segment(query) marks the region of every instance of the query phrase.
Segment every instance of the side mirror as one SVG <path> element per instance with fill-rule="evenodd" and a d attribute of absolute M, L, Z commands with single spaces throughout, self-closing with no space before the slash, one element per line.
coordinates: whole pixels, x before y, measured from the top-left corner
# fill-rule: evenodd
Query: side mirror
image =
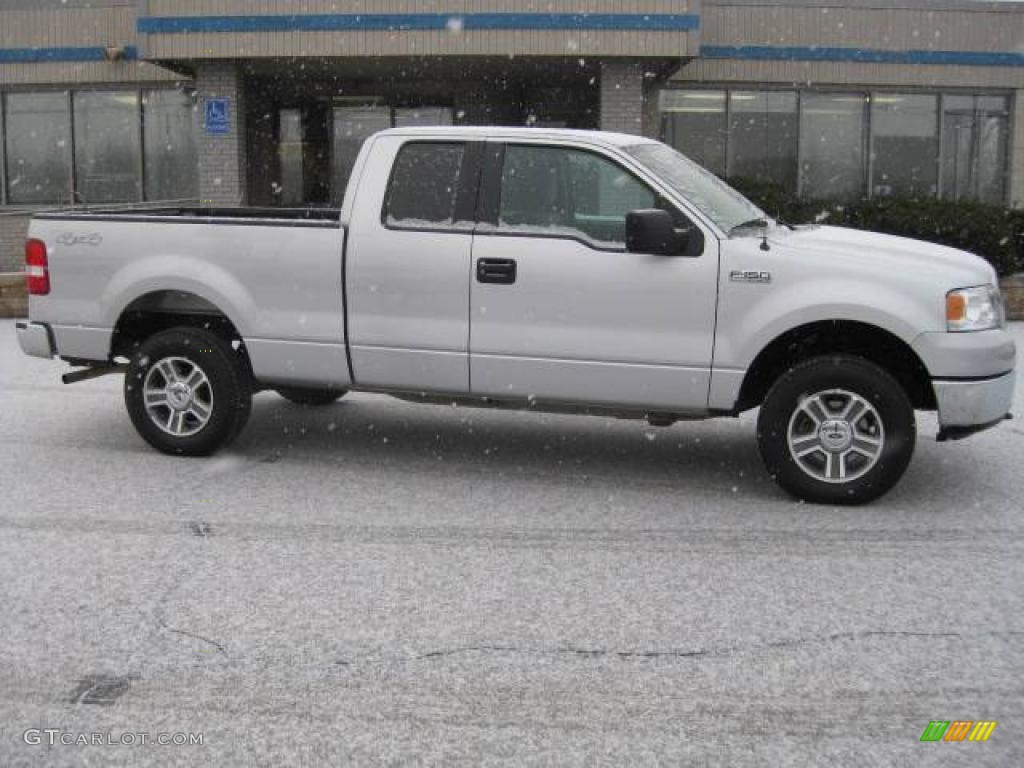
<path fill-rule="evenodd" d="M 675 229 L 673 218 L 668 212 L 660 209 L 646 209 L 629 212 L 626 218 L 626 248 L 628 252 L 668 256 L 681 255 L 686 249 L 686 234 Z"/>

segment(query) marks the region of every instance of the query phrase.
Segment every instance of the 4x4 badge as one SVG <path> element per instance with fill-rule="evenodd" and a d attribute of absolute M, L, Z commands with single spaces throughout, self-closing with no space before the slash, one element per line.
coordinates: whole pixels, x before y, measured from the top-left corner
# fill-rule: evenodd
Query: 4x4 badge
<path fill-rule="evenodd" d="M 55 241 L 59 244 L 68 246 L 83 245 L 97 246 L 102 243 L 103 239 L 99 233 L 77 234 L 70 232 L 64 232 L 59 235 Z"/>

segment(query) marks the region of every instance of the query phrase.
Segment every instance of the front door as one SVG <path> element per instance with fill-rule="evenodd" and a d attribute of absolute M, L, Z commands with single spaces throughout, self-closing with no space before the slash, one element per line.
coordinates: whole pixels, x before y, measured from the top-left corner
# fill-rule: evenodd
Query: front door
<path fill-rule="evenodd" d="M 634 210 L 670 206 L 646 184 L 612 157 L 556 144 L 524 143 L 489 149 L 488 177 L 481 197 L 494 210 L 478 225 L 473 244 L 474 274 L 471 291 L 470 351 L 471 389 L 474 395 L 555 403 L 636 407 L 661 410 L 704 409 L 708 400 L 717 291 L 718 243 L 672 209 L 678 225 L 691 231 L 691 255 L 670 257 L 625 252 L 626 213 Z"/>

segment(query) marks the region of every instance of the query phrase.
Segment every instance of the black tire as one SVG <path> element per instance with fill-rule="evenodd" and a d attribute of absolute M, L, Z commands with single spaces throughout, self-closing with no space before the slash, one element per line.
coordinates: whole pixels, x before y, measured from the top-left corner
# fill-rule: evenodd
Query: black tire
<path fill-rule="evenodd" d="M 277 388 L 277 393 L 285 399 L 298 405 L 307 406 L 324 406 L 331 405 L 346 394 L 348 390 L 313 389 L 295 388 Z"/>
<path fill-rule="evenodd" d="M 904 474 L 913 455 L 916 439 L 916 421 L 913 407 L 904 389 L 888 372 L 872 362 L 849 354 L 814 358 L 789 369 L 774 384 L 761 407 L 757 428 L 758 447 L 767 470 L 782 488 L 794 497 L 813 503 L 845 505 L 868 503 L 890 490 Z M 843 419 L 845 409 L 851 408 L 849 419 Z"/>
<path fill-rule="evenodd" d="M 206 330 L 192 327 L 178 327 L 155 334 L 139 346 L 133 354 L 126 374 L 124 391 L 126 406 L 136 431 L 152 446 L 163 453 L 185 456 L 207 456 L 230 444 L 244 428 L 250 414 L 253 386 L 243 351 L 234 349 L 229 342 Z M 200 371 L 206 380 L 184 394 L 174 393 L 179 399 L 186 398 L 197 411 L 182 411 L 186 406 L 171 408 L 169 395 L 165 395 L 165 403 L 159 403 L 161 391 L 167 393 L 174 385 L 187 384 L 162 373 L 169 364 L 179 377 L 194 370 Z M 169 431 L 175 410 L 182 420 L 180 434 Z M 147 408 L 145 391 L 148 384 L 152 401 L 158 403 Z"/>

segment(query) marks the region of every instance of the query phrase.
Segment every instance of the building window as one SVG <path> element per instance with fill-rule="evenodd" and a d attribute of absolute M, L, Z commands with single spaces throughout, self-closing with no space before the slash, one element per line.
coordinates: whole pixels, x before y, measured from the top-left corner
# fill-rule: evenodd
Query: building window
<path fill-rule="evenodd" d="M 864 196 L 924 196 L 1005 204 L 1008 182 L 1009 99 L 1005 96 L 964 94 L 855 92 L 764 90 L 672 89 L 661 92 L 662 139 L 719 176 L 739 182 L 769 183 L 811 198 L 852 199 Z"/>
<path fill-rule="evenodd" d="M 332 198 L 336 205 L 341 203 L 358 154 L 364 141 L 378 131 L 392 127 L 391 107 L 368 106 L 336 106 L 333 111 Z"/>
<path fill-rule="evenodd" d="M 124 90 L 83 90 L 72 93 L 57 91 L 8 93 L 2 96 L 0 139 L 4 163 L 0 168 L 4 203 L 15 205 L 65 205 L 194 200 L 198 198 L 197 149 L 192 101 L 186 93 L 168 89 L 144 91 Z"/>
<path fill-rule="evenodd" d="M 666 90 L 661 93 L 662 128 L 663 140 L 720 177 L 726 177 L 726 145 L 727 139 L 726 92 L 711 90 Z"/>
<path fill-rule="evenodd" d="M 453 109 L 446 107 L 414 107 L 410 108 L 396 108 L 394 115 L 394 127 L 433 126 L 448 126 L 453 124 Z"/>
<path fill-rule="evenodd" d="M 276 190 L 279 194 L 278 203 L 284 206 L 300 205 L 304 200 L 304 151 L 304 128 L 301 109 L 280 109 L 279 114 L 278 158 L 280 171 L 280 181 Z"/>
<path fill-rule="evenodd" d="M 340 205 L 358 154 L 365 140 L 378 131 L 394 127 L 431 126 L 453 125 L 453 110 L 447 107 L 429 106 L 393 108 L 386 105 L 357 105 L 335 106 L 333 111 L 332 200 L 335 205 Z"/>
<path fill-rule="evenodd" d="M 951 200 L 973 199 L 1000 204 L 1006 197 L 1007 143 L 1009 124 L 1008 103 L 1005 97 L 947 95 L 942 98 L 942 140 L 941 161 L 942 197 Z"/>
<path fill-rule="evenodd" d="M 76 196 L 86 204 L 138 201 L 142 199 L 141 178 L 141 145 L 139 94 L 133 91 L 82 91 L 74 94 L 74 109 L 76 184 Z"/>
<path fill-rule="evenodd" d="M 800 189 L 804 196 L 818 198 L 853 198 L 863 195 L 865 187 L 865 159 L 864 150 L 866 97 L 862 94 L 848 93 L 821 93 L 807 92 L 802 97 L 800 130 L 801 134 Z"/>
<path fill-rule="evenodd" d="M 66 202 L 70 200 L 71 178 L 71 133 L 68 96 L 64 91 L 43 93 L 12 93 L 5 96 L 6 177 L 7 201 L 13 204 L 28 204 Z"/>
<path fill-rule="evenodd" d="M 181 201 L 199 199 L 197 168 L 198 162 L 192 99 L 189 95 L 177 90 L 152 90 L 144 93 L 143 101 L 145 180 L 145 199 L 151 201 Z"/>
<path fill-rule="evenodd" d="M 871 195 L 876 196 L 904 195 L 909 196 L 936 196 L 938 188 L 938 97 L 933 95 L 895 94 L 878 93 L 871 96 L 872 170 Z"/>
<path fill-rule="evenodd" d="M 778 184 L 794 193 L 797 187 L 798 145 L 799 127 L 797 93 L 790 91 L 731 91 L 729 97 L 728 176 Z"/>

